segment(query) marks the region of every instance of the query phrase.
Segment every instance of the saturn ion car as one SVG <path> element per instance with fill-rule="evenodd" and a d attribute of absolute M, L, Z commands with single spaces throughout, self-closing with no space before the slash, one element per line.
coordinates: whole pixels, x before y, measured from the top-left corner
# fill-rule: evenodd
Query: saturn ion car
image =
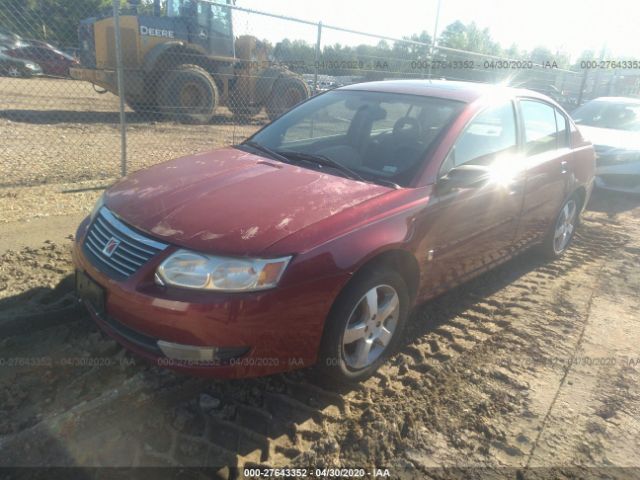
<path fill-rule="evenodd" d="M 313 365 L 322 375 L 340 381 L 359 381 L 372 374 L 400 343 L 411 308 L 509 259 L 526 248 L 537 245 L 550 257 L 562 256 L 572 240 L 580 214 L 592 191 L 595 160 L 594 151 L 562 108 L 542 94 L 499 86 L 427 80 L 375 82 L 334 89 L 300 104 L 239 145 L 177 159 L 132 174 L 108 189 L 78 230 L 73 256 L 77 267 L 77 290 L 99 326 L 129 349 L 161 365 L 195 374 L 223 377 L 259 376 Z"/>

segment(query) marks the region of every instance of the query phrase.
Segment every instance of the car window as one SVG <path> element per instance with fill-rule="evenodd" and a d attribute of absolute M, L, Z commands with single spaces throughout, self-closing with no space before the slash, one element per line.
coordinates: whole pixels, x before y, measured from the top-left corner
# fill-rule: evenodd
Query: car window
<path fill-rule="evenodd" d="M 552 106 L 538 101 L 528 100 L 521 100 L 520 103 L 524 127 L 525 141 L 525 153 L 528 155 L 534 155 L 557 149 L 557 134 L 555 110 Z"/>
<path fill-rule="evenodd" d="M 555 109 L 556 122 L 557 138 L 557 148 L 564 148 L 570 146 L 569 141 L 569 124 L 568 120 L 564 114 L 557 109 Z"/>
<path fill-rule="evenodd" d="M 441 169 L 441 174 L 444 174 L 452 168 L 465 164 L 488 165 L 500 154 L 515 150 L 517 144 L 515 114 L 512 102 L 506 102 L 499 105 L 487 108 L 476 116 L 467 126 L 454 145 Z"/>
<path fill-rule="evenodd" d="M 605 128 L 633 131 L 640 131 L 640 104 L 599 100 L 589 101 L 571 113 L 576 124 Z"/>

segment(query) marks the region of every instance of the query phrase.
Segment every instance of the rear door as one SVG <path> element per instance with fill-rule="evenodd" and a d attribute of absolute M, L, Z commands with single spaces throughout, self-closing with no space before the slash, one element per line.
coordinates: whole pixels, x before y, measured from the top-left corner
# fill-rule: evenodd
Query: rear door
<path fill-rule="evenodd" d="M 526 177 L 523 210 L 517 236 L 517 243 L 523 245 L 538 240 L 546 234 L 551 223 L 555 218 L 565 198 L 569 177 L 570 157 L 572 153 L 569 140 L 569 122 L 563 113 L 552 105 L 537 99 L 521 98 L 518 103 L 520 116 L 524 161 L 526 165 Z"/>

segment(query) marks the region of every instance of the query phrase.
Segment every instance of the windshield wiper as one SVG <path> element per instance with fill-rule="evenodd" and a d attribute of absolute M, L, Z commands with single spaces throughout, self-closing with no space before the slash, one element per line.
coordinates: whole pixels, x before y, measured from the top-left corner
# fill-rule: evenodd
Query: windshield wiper
<path fill-rule="evenodd" d="M 254 148 L 268 155 L 272 158 L 286 163 L 292 163 L 289 159 L 283 155 L 255 141 L 250 140 L 244 142 L 239 145 L 246 145 Z"/>
<path fill-rule="evenodd" d="M 366 183 L 375 183 L 391 187 L 395 189 L 400 189 L 401 187 L 396 183 L 390 180 L 378 178 L 371 180 L 365 178 L 353 170 L 326 156 L 318 154 L 313 154 L 305 152 L 293 151 L 282 151 L 277 152 L 284 155 L 289 155 L 303 160 L 317 163 L 321 165 L 329 166 L 337 169 L 343 172 L 353 179 L 356 179 Z"/>
<path fill-rule="evenodd" d="M 356 172 L 336 161 L 323 155 L 297 151 L 290 151 L 282 151 L 276 152 L 281 155 L 289 157 L 293 157 L 301 160 L 315 163 L 324 166 L 335 168 L 348 176 L 348 177 L 362 181 L 367 182 L 363 177 Z"/>
<path fill-rule="evenodd" d="M 277 160 L 287 163 L 292 163 L 291 157 L 325 166 L 331 167 L 336 169 L 353 179 L 368 183 L 376 183 L 389 186 L 395 189 L 402 188 L 394 182 L 384 179 L 377 179 L 373 181 L 366 179 L 356 172 L 349 168 L 323 155 L 297 151 L 276 151 L 257 142 L 251 140 L 240 143 L 240 146 L 245 145 L 251 147 L 264 153 Z"/>
<path fill-rule="evenodd" d="M 377 183 L 383 185 L 388 186 L 395 189 L 401 189 L 402 187 L 398 184 L 390 180 L 377 178 L 373 181 L 373 183 Z"/>

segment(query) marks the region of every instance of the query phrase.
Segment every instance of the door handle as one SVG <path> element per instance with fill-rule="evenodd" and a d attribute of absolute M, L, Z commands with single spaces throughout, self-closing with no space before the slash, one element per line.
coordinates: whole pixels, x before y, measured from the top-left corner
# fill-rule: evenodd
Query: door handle
<path fill-rule="evenodd" d="M 568 162 L 566 161 L 561 161 L 560 164 L 561 170 L 561 174 L 566 174 L 568 171 Z"/>

